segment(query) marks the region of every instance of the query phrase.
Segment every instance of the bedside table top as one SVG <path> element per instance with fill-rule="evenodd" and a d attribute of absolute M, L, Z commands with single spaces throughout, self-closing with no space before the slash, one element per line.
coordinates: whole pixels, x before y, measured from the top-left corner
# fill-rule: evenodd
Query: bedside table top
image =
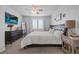
<path fill-rule="evenodd" d="M 79 37 L 71 36 L 69 36 L 70 39 L 75 40 L 79 40 Z"/>

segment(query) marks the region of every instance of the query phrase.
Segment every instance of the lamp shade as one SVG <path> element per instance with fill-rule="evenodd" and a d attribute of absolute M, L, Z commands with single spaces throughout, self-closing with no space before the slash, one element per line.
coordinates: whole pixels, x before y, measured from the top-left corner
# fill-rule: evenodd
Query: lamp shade
<path fill-rule="evenodd" d="M 70 28 L 75 28 L 75 20 L 67 20 L 66 25 L 67 23 L 67 28 L 72 29 Z"/>

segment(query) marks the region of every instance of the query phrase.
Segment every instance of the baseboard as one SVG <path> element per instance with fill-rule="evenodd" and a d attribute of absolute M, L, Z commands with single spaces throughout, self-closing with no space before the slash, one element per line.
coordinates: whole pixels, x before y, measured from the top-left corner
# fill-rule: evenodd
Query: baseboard
<path fill-rule="evenodd" d="M 0 53 L 1 53 L 6 50 L 4 49 L 6 48 L 1 48 L 3 49 L 0 49 Z"/>

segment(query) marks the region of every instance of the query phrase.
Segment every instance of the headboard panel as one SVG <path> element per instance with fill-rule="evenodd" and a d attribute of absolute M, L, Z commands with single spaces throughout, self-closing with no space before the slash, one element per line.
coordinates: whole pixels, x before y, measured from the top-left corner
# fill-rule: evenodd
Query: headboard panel
<path fill-rule="evenodd" d="M 65 25 L 66 24 L 60 24 L 58 25 L 50 25 L 50 28 L 61 31 L 64 31 Z"/>

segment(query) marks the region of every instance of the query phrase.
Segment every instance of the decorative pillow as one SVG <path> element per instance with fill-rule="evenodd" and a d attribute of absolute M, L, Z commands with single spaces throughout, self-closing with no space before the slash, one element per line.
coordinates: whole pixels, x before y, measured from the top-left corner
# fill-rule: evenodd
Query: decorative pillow
<path fill-rule="evenodd" d="M 52 32 L 50 33 L 54 32 L 54 29 L 49 29 L 49 32 Z"/>

